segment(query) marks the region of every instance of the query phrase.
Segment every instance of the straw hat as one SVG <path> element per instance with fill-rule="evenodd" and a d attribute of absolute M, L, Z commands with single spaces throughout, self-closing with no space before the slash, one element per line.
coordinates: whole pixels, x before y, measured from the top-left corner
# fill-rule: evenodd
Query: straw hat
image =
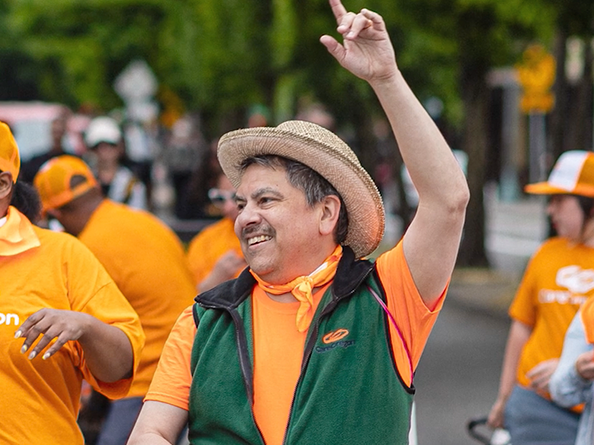
<path fill-rule="evenodd" d="M 321 126 L 306 121 L 287 121 L 275 127 L 261 127 L 237 130 L 221 136 L 218 146 L 218 158 L 224 172 L 234 186 L 238 188 L 241 178 L 240 165 L 246 158 L 259 155 L 275 155 L 301 162 L 314 170 L 331 183 L 340 194 L 345 204 L 349 219 L 348 233 L 344 244 L 350 246 L 358 257 L 363 257 L 373 252 L 380 242 L 384 233 L 385 218 L 382 200 L 378 190 L 370 176 L 362 167 L 357 157 L 347 144 L 334 134 Z"/>
<path fill-rule="evenodd" d="M 565 152 L 560 155 L 551 172 L 547 181 L 525 185 L 525 192 L 533 194 L 571 194 L 589 197 L 594 197 L 594 153 L 587 151 L 575 150 Z"/>

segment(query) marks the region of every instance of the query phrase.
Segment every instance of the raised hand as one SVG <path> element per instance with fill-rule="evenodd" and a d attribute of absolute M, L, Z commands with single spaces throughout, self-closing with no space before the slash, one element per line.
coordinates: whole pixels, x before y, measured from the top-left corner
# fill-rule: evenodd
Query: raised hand
<path fill-rule="evenodd" d="M 589 351 L 584 353 L 580 354 L 576 362 L 576 369 L 579 375 L 583 378 L 587 380 L 594 380 L 594 351 Z"/>
<path fill-rule="evenodd" d="M 550 379 L 556 368 L 560 359 L 550 359 L 540 363 L 525 374 L 531 380 L 530 385 L 537 393 L 544 394 L 548 393 L 548 387 Z"/>
<path fill-rule="evenodd" d="M 328 0 L 338 24 L 337 30 L 343 37 L 343 45 L 331 36 L 325 35 L 319 39 L 342 66 L 357 76 L 371 83 L 390 79 L 397 71 L 394 51 L 382 17 L 376 13 L 363 8 L 359 13 L 348 12 L 339 0 Z"/>
<path fill-rule="evenodd" d="M 247 266 L 247 264 L 242 256 L 238 254 L 232 249 L 221 256 L 216 262 L 213 270 L 222 281 L 220 282 L 228 280 L 234 277 L 239 271 Z"/>
<path fill-rule="evenodd" d="M 203 292 L 212 288 L 225 281 L 232 279 L 239 271 L 247 266 L 244 258 L 233 250 L 229 250 L 218 259 L 210 273 L 198 284 L 197 289 L 199 292 Z"/>

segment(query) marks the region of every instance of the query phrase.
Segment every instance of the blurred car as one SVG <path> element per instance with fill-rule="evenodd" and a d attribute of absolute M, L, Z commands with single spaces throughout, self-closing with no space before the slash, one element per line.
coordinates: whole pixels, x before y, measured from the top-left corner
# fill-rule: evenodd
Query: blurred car
<path fill-rule="evenodd" d="M 0 121 L 6 122 L 11 128 L 18 145 L 22 161 L 26 161 L 32 157 L 50 150 L 51 144 L 51 121 L 63 115 L 67 115 L 67 129 L 63 144 L 65 151 L 79 155 L 83 153 L 85 149 L 82 135 L 90 120 L 88 116 L 73 113 L 69 108 L 62 104 L 42 102 L 24 102 L 12 101 L 8 102 L 0 102 Z"/>

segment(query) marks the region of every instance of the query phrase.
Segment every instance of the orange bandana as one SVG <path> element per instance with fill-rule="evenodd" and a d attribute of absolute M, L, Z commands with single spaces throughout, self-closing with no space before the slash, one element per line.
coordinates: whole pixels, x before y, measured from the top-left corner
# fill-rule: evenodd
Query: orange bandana
<path fill-rule="evenodd" d="M 339 245 L 329 257 L 313 272 L 307 276 L 301 276 L 284 285 L 272 285 L 264 281 L 252 271 L 250 271 L 262 289 L 266 292 L 276 295 L 280 295 L 290 292 L 300 303 L 296 318 L 296 325 L 299 332 L 305 332 L 309 327 L 314 316 L 313 305 L 312 290 L 316 287 L 322 286 L 328 283 L 333 279 L 340 259 L 342 255 L 342 247 Z"/>
<path fill-rule="evenodd" d="M 15 207 L 9 206 L 6 223 L 0 229 L 0 256 L 10 256 L 18 254 L 35 247 L 40 246 L 40 241 L 35 233 L 29 220 L 17 211 Z"/>

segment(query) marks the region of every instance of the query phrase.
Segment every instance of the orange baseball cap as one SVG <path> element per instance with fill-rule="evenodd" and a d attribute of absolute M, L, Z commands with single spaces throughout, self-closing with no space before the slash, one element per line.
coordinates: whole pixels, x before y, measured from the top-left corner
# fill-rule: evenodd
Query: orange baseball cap
<path fill-rule="evenodd" d="M 547 181 L 525 185 L 525 192 L 533 194 L 572 194 L 594 198 L 594 153 L 589 151 L 574 150 L 565 152 L 560 155 L 551 172 Z"/>
<path fill-rule="evenodd" d="M 20 168 L 20 157 L 18 147 L 9 127 L 6 123 L 0 121 L 0 171 L 9 172 L 12 174 L 13 183 L 16 183 Z"/>
<path fill-rule="evenodd" d="M 82 160 L 74 156 L 67 155 L 63 155 L 51 159 L 43 164 L 34 179 L 34 185 L 40 195 L 43 213 L 47 212 L 47 210 L 59 208 L 91 189 L 97 187 L 97 182 L 93 174 L 87 164 Z"/>

